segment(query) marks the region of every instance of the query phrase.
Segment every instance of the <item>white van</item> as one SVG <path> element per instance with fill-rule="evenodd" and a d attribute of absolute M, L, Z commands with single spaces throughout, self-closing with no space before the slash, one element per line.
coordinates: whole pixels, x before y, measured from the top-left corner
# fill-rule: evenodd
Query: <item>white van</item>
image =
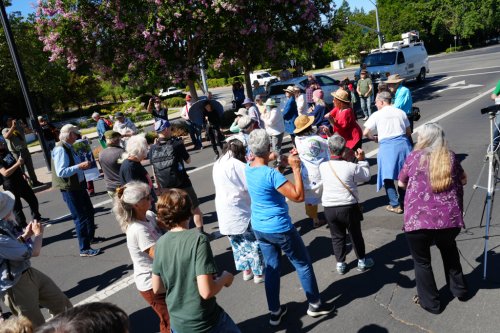
<path fill-rule="evenodd" d="M 253 73 L 250 73 L 250 82 L 252 83 L 256 80 L 258 81 L 260 85 L 266 87 L 270 84 L 277 81 L 277 77 L 272 75 L 266 71 L 257 71 Z"/>
<path fill-rule="evenodd" d="M 412 31 L 407 33 L 402 34 L 403 41 L 389 42 L 383 44 L 381 49 L 375 49 L 370 52 L 362 62 L 367 63 L 367 69 L 371 76 L 373 81 L 377 82 L 384 81 L 389 75 L 398 74 L 406 80 L 416 79 L 419 81 L 424 81 L 428 72 L 429 74 L 428 55 L 423 42 L 418 40 L 418 31 Z M 359 78 L 359 69 L 356 74 Z"/>

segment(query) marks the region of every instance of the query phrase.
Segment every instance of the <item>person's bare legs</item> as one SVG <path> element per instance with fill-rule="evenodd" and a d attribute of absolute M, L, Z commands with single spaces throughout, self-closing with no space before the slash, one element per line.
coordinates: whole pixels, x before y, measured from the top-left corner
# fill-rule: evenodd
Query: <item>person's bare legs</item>
<path fill-rule="evenodd" d="M 201 230 L 203 230 L 203 214 L 199 207 L 196 207 L 193 212 L 193 220 L 196 227 L 197 228 Z"/>

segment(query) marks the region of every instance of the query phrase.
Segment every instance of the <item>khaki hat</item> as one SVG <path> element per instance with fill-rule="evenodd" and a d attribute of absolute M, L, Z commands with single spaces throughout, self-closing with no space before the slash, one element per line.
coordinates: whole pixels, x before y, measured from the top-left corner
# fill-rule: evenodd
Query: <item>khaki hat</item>
<path fill-rule="evenodd" d="M 60 129 L 60 133 L 69 133 L 74 132 L 72 133 L 80 134 L 80 131 L 78 127 L 74 125 L 70 124 L 66 124 Z"/>
<path fill-rule="evenodd" d="M 339 89 L 332 93 L 331 94 L 332 96 L 337 99 L 344 102 L 349 103 L 351 102 L 350 97 L 348 92 L 343 89 Z"/>
<path fill-rule="evenodd" d="M 290 92 L 288 93 L 294 94 L 294 88 L 293 86 L 289 86 L 285 89 L 283 90 L 286 92 Z"/>
<path fill-rule="evenodd" d="M 240 116 L 244 116 L 248 115 L 248 110 L 245 108 L 239 108 L 237 112 L 235 112 L 235 115 Z"/>
<path fill-rule="evenodd" d="M 394 84 L 401 83 L 404 79 L 399 76 L 401 75 L 397 74 L 392 74 L 394 75 L 390 75 L 386 81 L 385 82 L 385 83 L 390 84 Z"/>
<path fill-rule="evenodd" d="M 296 128 L 294 131 L 295 134 L 297 134 L 308 128 L 310 126 L 311 126 L 314 121 L 314 117 L 312 116 L 301 115 L 295 119 L 294 124 Z"/>
<path fill-rule="evenodd" d="M 270 99 L 272 98 L 268 99 L 267 99 L 265 103 L 265 106 L 271 106 L 276 107 L 277 105 L 275 99 Z"/>
<path fill-rule="evenodd" d="M 11 212 L 12 212 L 15 202 L 15 198 L 14 194 L 9 191 L 2 191 L 4 192 L 0 192 L 0 219 L 5 217 Z"/>
<path fill-rule="evenodd" d="M 246 115 L 239 118 L 238 123 L 237 123 L 240 130 L 245 130 L 248 128 L 249 128 L 253 121 L 251 117 Z"/>

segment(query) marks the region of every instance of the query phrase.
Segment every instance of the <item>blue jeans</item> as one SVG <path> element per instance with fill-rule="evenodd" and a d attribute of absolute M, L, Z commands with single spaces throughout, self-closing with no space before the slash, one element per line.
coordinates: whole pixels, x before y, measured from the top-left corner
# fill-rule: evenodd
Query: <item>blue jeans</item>
<path fill-rule="evenodd" d="M 208 333 L 241 333 L 241 332 L 237 326 L 228 314 L 224 311 L 223 311 L 217 323 Z M 176 331 L 171 326 L 171 333 L 176 333 Z"/>
<path fill-rule="evenodd" d="M 371 116 L 371 96 L 365 97 L 361 97 L 360 95 L 360 105 L 364 115 L 367 117 Z"/>
<path fill-rule="evenodd" d="M 384 186 L 389 200 L 389 204 L 393 207 L 395 207 L 400 206 L 402 209 L 403 207 L 404 202 L 405 190 L 399 186 L 396 190 L 396 187 L 393 179 L 384 179 Z"/>
<path fill-rule="evenodd" d="M 496 148 L 500 142 L 500 130 L 499 132 L 500 124 L 500 114 L 499 114 L 495 116 L 495 122 L 493 130 L 493 150 L 496 149 Z"/>
<path fill-rule="evenodd" d="M 254 230 L 257 239 L 264 257 L 266 278 L 265 279 L 265 287 L 268 307 L 271 312 L 277 312 L 280 308 L 280 302 L 279 298 L 280 288 L 280 281 L 281 251 L 284 252 L 296 270 L 300 281 L 309 303 L 315 304 L 320 301 L 320 297 L 316 279 L 308 251 L 305 246 L 301 237 L 293 226 L 289 231 L 282 233 L 265 233 Z"/>
<path fill-rule="evenodd" d="M 61 191 L 63 199 L 66 203 L 69 209 L 75 225 L 75 229 L 79 244 L 80 252 L 91 248 L 90 243 L 93 238 L 95 233 L 94 214 L 94 209 L 89 196 L 85 187 L 85 183 L 83 181 L 81 190 L 71 191 Z"/>

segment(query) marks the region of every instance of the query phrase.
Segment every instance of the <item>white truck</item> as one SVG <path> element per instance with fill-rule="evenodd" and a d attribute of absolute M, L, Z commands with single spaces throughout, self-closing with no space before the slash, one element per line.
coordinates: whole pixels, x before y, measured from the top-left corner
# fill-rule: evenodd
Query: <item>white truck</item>
<path fill-rule="evenodd" d="M 170 87 L 165 90 L 161 89 L 159 93 L 159 96 L 164 98 L 178 96 L 184 95 L 184 92 L 180 89 L 176 87 Z"/>
<path fill-rule="evenodd" d="M 419 81 L 424 81 L 429 70 L 428 59 L 428 55 L 423 42 L 419 40 L 419 35 L 418 31 L 411 31 L 402 34 L 402 41 L 388 42 L 383 44 L 381 49 L 372 49 L 363 61 L 367 65 L 367 69 L 371 76 L 374 82 L 380 82 L 386 80 L 387 76 L 394 74 L 398 74 L 406 80 L 416 79 Z M 359 77 L 359 70 L 354 74 Z"/>
<path fill-rule="evenodd" d="M 257 71 L 255 72 L 250 74 L 250 82 L 253 83 L 256 79 L 259 83 L 259 85 L 266 87 L 270 84 L 277 81 L 277 77 L 272 75 L 266 71 Z"/>

